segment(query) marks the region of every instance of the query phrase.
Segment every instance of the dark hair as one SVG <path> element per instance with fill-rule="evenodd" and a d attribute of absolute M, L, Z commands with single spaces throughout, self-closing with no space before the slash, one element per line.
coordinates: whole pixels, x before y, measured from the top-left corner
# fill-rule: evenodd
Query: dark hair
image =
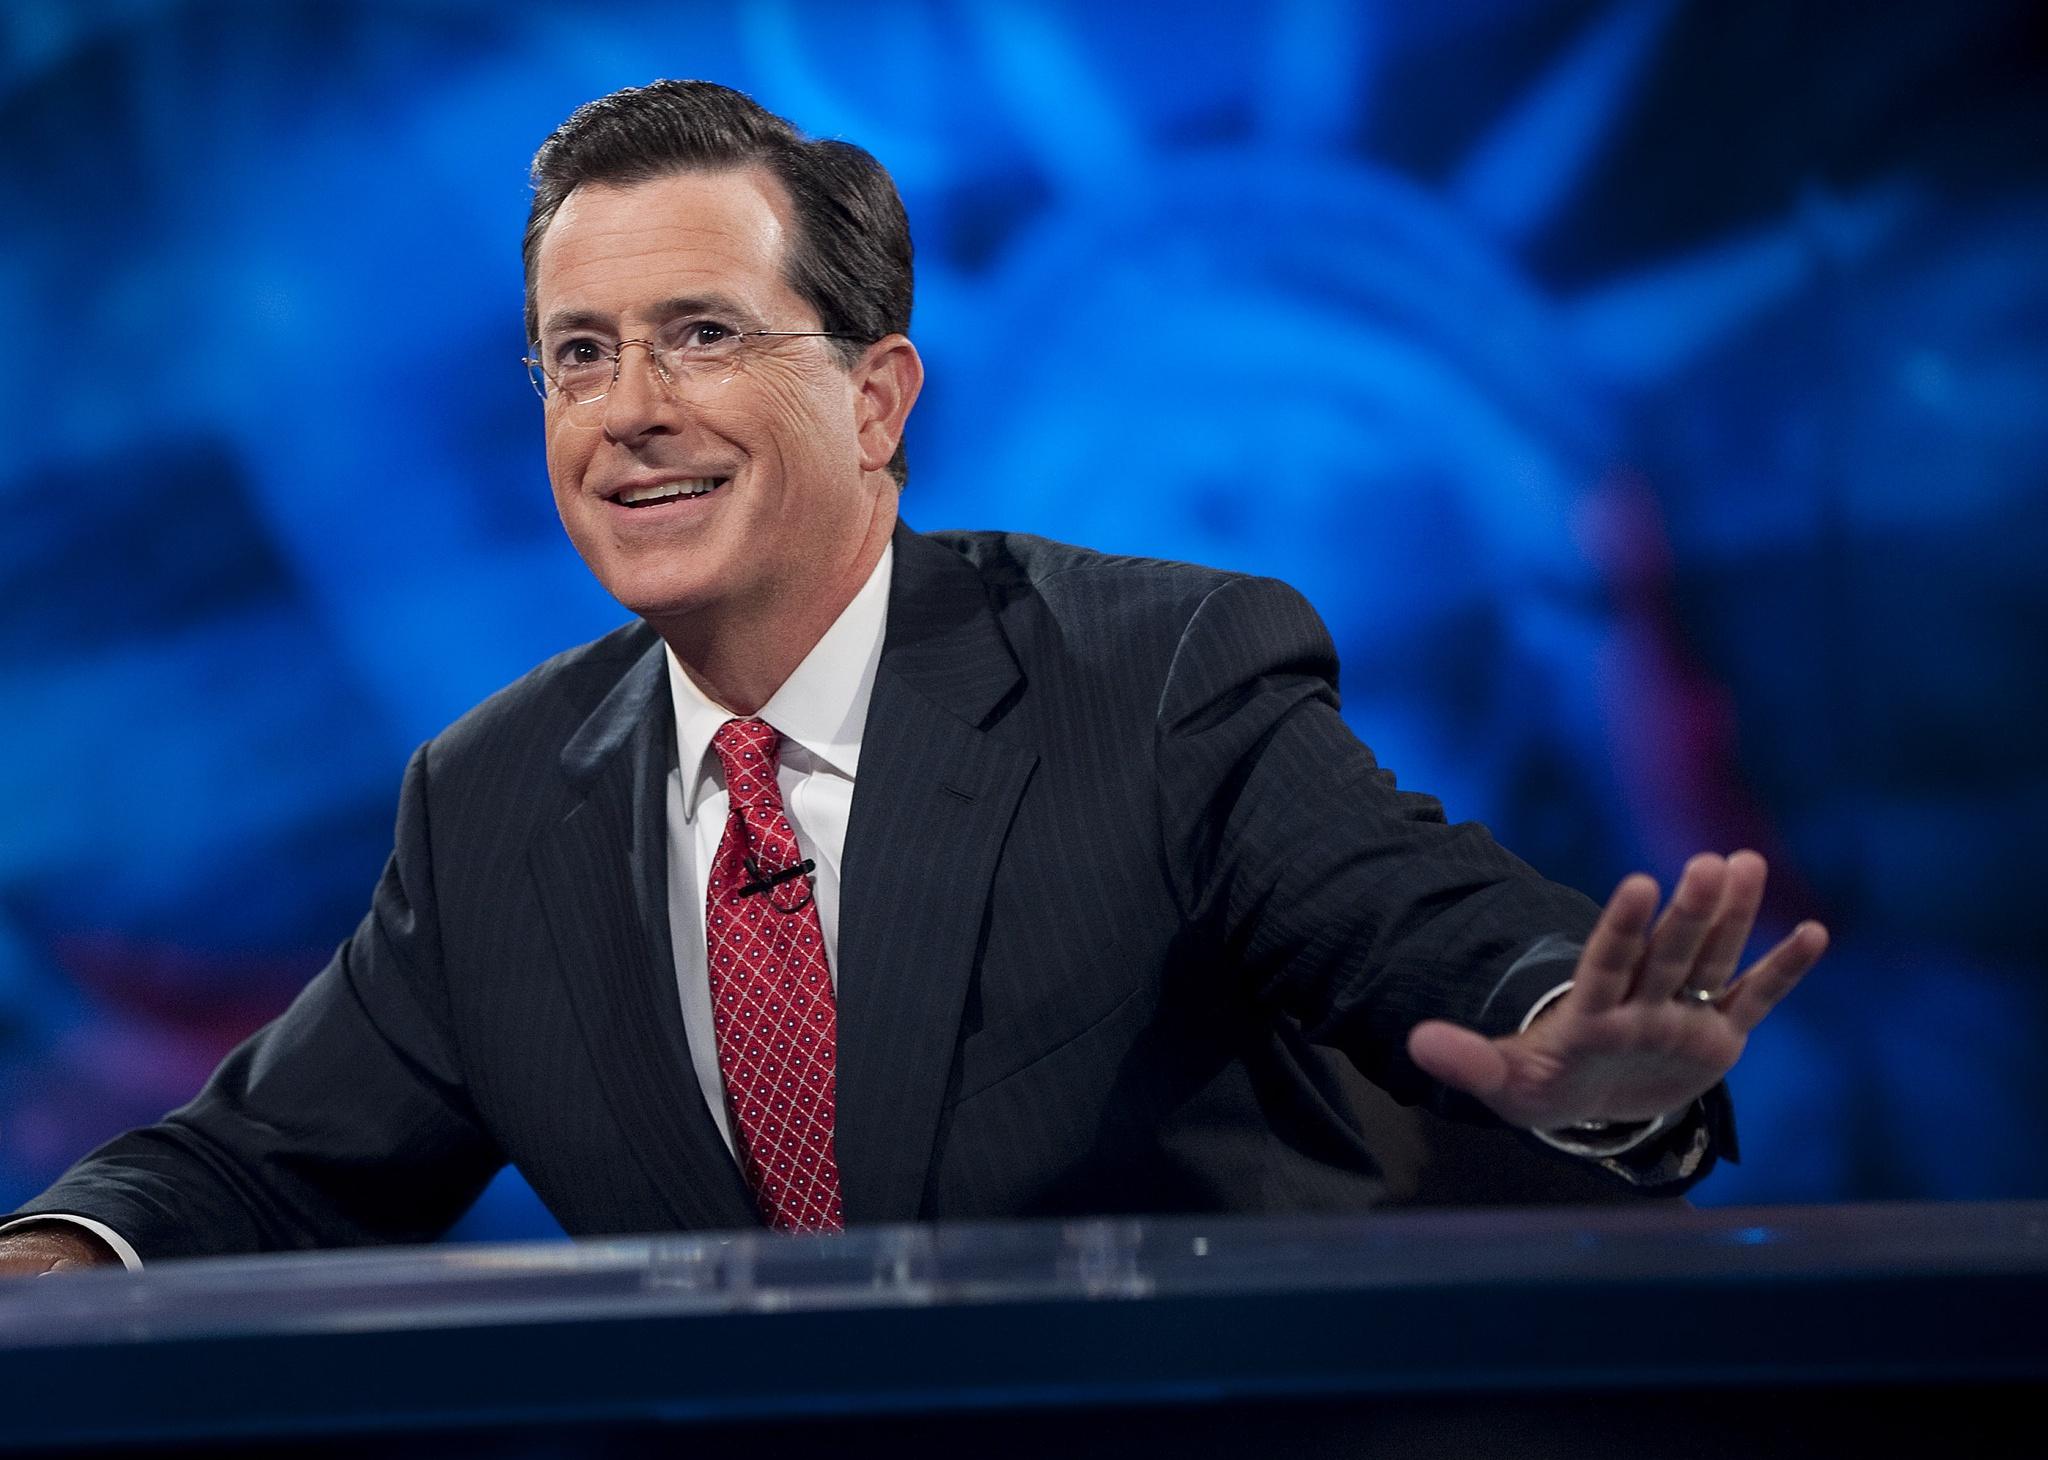
<path fill-rule="evenodd" d="M 794 126 L 730 87 L 697 80 L 661 80 L 643 87 L 628 87 L 579 106 L 541 145 L 531 167 L 534 196 L 523 242 L 526 333 L 530 341 L 539 333 L 534 269 L 540 240 L 568 194 L 582 184 L 632 185 L 679 172 L 763 167 L 780 181 L 790 197 L 796 224 L 784 262 L 785 282 L 816 311 L 820 329 L 853 337 L 830 342 L 849 366 L 869 343 L 909 328 L 913 294 L 912 249 L 906 213 L 890 175 L 868 151 L 847 141 L 806 139 Z M 889 467 L 899 486 L 908 476 L 901 444 Z"/>

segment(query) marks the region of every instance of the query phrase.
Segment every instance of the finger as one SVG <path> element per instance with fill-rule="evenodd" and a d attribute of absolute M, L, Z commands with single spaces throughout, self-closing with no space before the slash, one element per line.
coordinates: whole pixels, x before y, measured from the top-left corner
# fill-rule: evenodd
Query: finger
<path fill-rule="evenodd" d="M 1686 983 L 1692 987 L 1716 993 L 1725 987 L 1736 969 L 1760 907 L 1768 872 L 1764 859 L 1754 851 L 1744 850 L 1734 853 L 1727 861 L 1727 876 L 1722 898 Z"/>
<path fill-rule="evenodd" d="M 1723 1001 L 1723 1010 L 1745 1036 L 1789 993 L 1825 952 L 1829 939 L 1825 928 L 1816 921 L 1803 922 L 1733 982 Z"/>
<path fill-rule="evenodd" d="M 1485 1101 L 1498 1092 L 1508 1079 L 1508 1062 L 1493 1041 L 1473 1031 L 1445 1021 L 1431 1019 L 1416 1026 L 1409 1035 L 1408 1052 L 1415 1064 L 1437 1081 Z"/>
<path fill-rule="evenodd" d="M 1690 976 L 1714 916 L 1720 906 L 1726 879 L 1726 860 L 1714 853 L 1700 853 L 1690 860 L 1650 936 L 1649 946 L 1632 997 L 1648 1003 L 1666 1002 L 1677 995 Z"/>
<path fill-rule="evenodd" d="M 1660 895 L 1656 882 L 1646 874 L 1636 873 L 1625 878 L 1615 889 L 1595 926 L 1576 967 L 1570 999 L 1584 1012 L 1599 1012 L 1613 1007 L 1625 999 L 1647 946 L 1646 938 Z"/>

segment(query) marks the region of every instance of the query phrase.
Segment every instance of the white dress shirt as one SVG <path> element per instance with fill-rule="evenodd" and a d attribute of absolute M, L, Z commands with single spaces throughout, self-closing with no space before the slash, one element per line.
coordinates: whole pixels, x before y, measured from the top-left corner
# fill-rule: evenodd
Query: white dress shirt
<path fill-rule="evenodd" d="M 836 988 L 840 873 L 863 731 L 883 642 L 893 561 L 891 543 L 854 599 L 756 715 L 782 734 L 778 782 L 801 855 L 814 861 L 813 888 L 829 968 Z M 669 651 L 667 658 L 677 737 L 677 759 L 666 788 L 668 913 L 676 976 L 688 1046 L 702 1096 L 729 1149 L 734 1148 L 725 1090 L 718 1064 L 709 987 L 704 906 L 711 866 L 727 820 L 728 801 L 721 764 L 710 743 L 717 730 L 735 715 L 707 698 Z"/>

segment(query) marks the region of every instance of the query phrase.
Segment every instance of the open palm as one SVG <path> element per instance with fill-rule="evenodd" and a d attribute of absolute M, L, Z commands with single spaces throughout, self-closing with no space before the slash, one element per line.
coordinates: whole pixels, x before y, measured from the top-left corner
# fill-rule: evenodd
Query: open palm
<path fill-rule="evenodd" d="M 1718 1082 L 1738 1060 L 1749 1034 L 1815 963 L 1827 947 L 1827 932 L 1817 923 L 1805 922 L 1737 977 L 1737 965 L 1759 909 L 1767 874 L 1765 859 L 1751 850 L 1725 857 L 1704 853 L 1691 859 L 1660 916 L 1658 885 L 1640 872 L 1623 880 L 1606 905 L 1575 969 L 1571 988 L 1521 1033 L 1493 1039 L 1445 1021 L 1426 1021 L 1409 1035 L 1410 1057 L 1431 1076 L 1484 1102 L 1511 1125 L 1551 1130 L 1582 1121 L 1636 1122 L 1679 1111 Z"/>

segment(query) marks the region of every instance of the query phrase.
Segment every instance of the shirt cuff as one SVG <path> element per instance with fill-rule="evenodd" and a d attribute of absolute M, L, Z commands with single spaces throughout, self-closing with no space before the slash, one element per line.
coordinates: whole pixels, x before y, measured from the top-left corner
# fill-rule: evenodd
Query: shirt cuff
<path fill-rule="evenodd" d="M 97 1237 L 113 1250 L 129 1273 L 142 1271 L 142 1262 L 137 1252 L 129 1242 L 105 1224 L 90 1218 L 66 1213 L 37 1213 L 0 1224 L 0 1234 L 29 1223 L 46 1222 L 62 1222 L 82 1227 Z"/>

